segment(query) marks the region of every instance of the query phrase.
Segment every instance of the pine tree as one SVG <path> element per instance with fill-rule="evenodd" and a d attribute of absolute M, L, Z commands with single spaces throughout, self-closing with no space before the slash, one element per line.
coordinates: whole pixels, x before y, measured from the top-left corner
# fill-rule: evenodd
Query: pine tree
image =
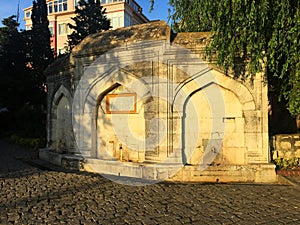
<path fill-rule="evenodd" d="M 75 22 L 75 25 L 71 24 L 68 24 L 69 27 L 74 30 L 71 35 L 68 35 L 68 44 L 71 49 L 80 42 L 87 36 L 91 34 L 107 30 L 111 28 L 110 24 L 110 20 L 106 17 L 105 13 L 105 9 L 101 5 L 99 0 L 80 0 L 78 6 L 75 7 L 76 16 L 71 19 Z"/>
<path fill-rule="evenodd" d="M 25 44 L 25 40 L 22 34 L 18 30 L 19 23 L 15 20 L 16 16 L 10 16 L 10 17 L 3 19 L 2 23 L 5 26 L 0 28 L 0 56 L 1 60 L 0 61 L 0 70 L 5 70 L 9 72 L 24 68 L 25 64 L 25 52 L 24 54 L 25 48 L 24 50 Z"/>
<path fill-rule="evenodd" d="M 32 16 L 31 14 L 32 26 L 31 36 L 32 44 L 32 55 L 31 53 L 32 61 L 32 66 L 37 76 L 41 77 L 44 70 L 52 61 L 54 56 L 51 48 L 50 41 L 51 36 L 50 31 L 48 27 L 49 23 L 47 16 L 47 7 L 46 0 L 39 0 L 33 1 Z"/>

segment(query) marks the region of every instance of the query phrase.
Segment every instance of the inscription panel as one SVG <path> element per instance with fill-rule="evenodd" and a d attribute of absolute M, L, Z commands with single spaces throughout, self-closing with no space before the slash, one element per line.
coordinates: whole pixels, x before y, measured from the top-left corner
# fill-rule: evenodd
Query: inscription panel
<path fill-rule="evenodd" d="M 134 93 L 126 93 L 124 94 L 108 94 L 106 97 L 106 113 L 111 114 L 132 114 L 136 113 L 136 94 Z"/>

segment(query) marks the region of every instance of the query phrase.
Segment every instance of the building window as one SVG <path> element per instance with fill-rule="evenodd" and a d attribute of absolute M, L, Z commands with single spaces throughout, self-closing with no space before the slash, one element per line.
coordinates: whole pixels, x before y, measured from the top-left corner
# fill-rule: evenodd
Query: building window
<path fill-rule="evenodd" d="M 108 0 L 108 3 L 119 2 L 123 2 L 125 0 Z"/>
<path fill-rule="evenodd" d="M 54 34 L 54 30 L 53 23 L 51 22 L 49 22 L 49 27 L 50 35 L 53 36 Z"/>
<path fill-rule="evenodd" d="M 52 9 L 52 2 L 49 2 L 48 4 L 49 11 L 50 13 L 50 9 L 49 7 L 51 3 L 51 10 L 52 12 L 54 7 L 54 12 L 60 12 L 67 11 L 68 9 L 67 0 L 54 0 L 53 7 Z"/>
<path fill-rule="evenodd" d="M 69 28 L 67 24 L 65 23 L 61 23 L 63 24 L 58 24 L 58 34 L 61 35 L 65 35 L 69 33 Z"/>
<path fill-rule="evenodd" d="M 48 14 L 52 14 L 53 12 L 53 4 L 54 3 L 50 2 L 48 4 Z"/>
<path fill-rule="evenodd" d="M 122 21 L 122 17 L 118 16 L 116 17 L 112 17 L 112 21 L 111 19 L 112 23 L 112 27 L 115 29 L 121 27 L 123 27 Z"/>
<path fill-rule="evenodd" d="M 107 4 L 117 2 L 124 2 L 124 0 L 101 0 L 101 4 Z M 80 0 L 75 0 L 75 6 L 77 6 L 79 1 Z M 129 0 L 125 0 L 127 1 Z"/>
<path fill-rule="evenodd" d="M 135 10 L 133 11 L 140 12 L 142 11 L 140 6 L 135 3 L 134 1 L 130 0 L 129 3 L 129 5 Z"/>
<path fill-rule="evenodd" d="M 124 25 L 125 27 L 130 26 L 132 25 L 131 16 L 125 12 L 124 15 Z"/>
<path fill-rule="evenodd" d="M 68 9 L 67 1 L 64 1 L 63 4 L 63 10 L 65 11 L 69 10 Z"/>
<path fill-rule="evenodd" d="M 114 2 L 123 2 L 125 0 L 114 0 Z"/>
<path fill-rule="evenodd" d="M 26 18 L 30 18 L 31 14 L 31 11 L 27 11 L 26 13 L 25 11 L 25 16 Z"/>
<path fill-rule="evenodd" d="M 58 1 L 56 0 L 54 2 L 54 12 L 58 12 Z"/>

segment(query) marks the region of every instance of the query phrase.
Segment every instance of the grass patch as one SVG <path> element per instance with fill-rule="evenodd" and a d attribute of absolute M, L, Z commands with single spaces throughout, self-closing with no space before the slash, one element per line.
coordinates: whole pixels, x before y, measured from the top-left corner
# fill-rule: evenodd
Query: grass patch
<path fill-rule="evenodd" d="M 41 138 L 35 138 L 21 137 L 15 134 L 12 134 L 10 138 L 12 142 L 18 145 L 28 148 L 38 149 L 44 147 L 45 145 L 45 140 Z"/>

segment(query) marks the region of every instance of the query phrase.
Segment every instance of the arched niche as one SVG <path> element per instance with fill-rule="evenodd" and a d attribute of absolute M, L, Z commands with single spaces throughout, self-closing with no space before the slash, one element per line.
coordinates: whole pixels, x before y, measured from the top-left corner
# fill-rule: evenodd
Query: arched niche
<path fill-rule="evenodd" d="M 142 107 L 144 103 L 151 101 L 151 95 L 150 90 L 142 79 L 139 79 L 132 74 L 119 70 L 114 70 L 108 75 L 110 76 L 103 79 L 97 79 L 98 75 L 94 80 L 84 91 L 80 96 L 81 106 L 75 107 L 77 98 L 74 98 L 75 104 L 73 102 L 73 113 L 74 111 L 73 125 L 74 133 L 78 135 L 77 144 L 82 154 L 87 157 L 98 158 L 108 157 L 109 158 L 119 158 L 119 152 L 115 152 L 120 149 L 120 145 L 113 133 L 111 118 L 117 121 L 121 119 L 117 117 L 125 116 L 128 121 L 125 122 L 139 120 L 144 117 L 143 109 Z M 134 95 L 136 99 L 137 109 L 136 113 L 106 113 L 106 103 L 108 95 L 113 95 L 124 94 Z M 132 161 L 141 161 L 143 157 L 132 156 Z M 137 149 L 144 150 L 144 146 L 137 146 Z M 141 122 L 140 130 L 145 125 Z M 114 122 L 118 125 L 122 126 L 122 123 Z M 128 143 L 129 147 L 135 144 L 133 143 Z M 133 133 L 138 132 L 133 130 L 136 128 L 131 128 Z M 107 139 L 108 135 L 111 139 Z"/>
<path fill-rule="evenodd" d="M 74 152 L 74 141 L 72 127 L 72 123 L 71 100 L 71 96 L 68 90 L 62 85 L 58 89 L 54 94 L 51 106 L 51 120 L 50 137 L 51 143 L 50 148 L 58 152 Z"/>
<path fill-rule="evenodd" d="M 97 142 L 96 146 L 97 150 L 96 152 L 97 158 L 116 160 L 138 162 L 143 162 L 145 159 L 145 137 L 146 135 L 144 111 L 144 100 L 137 97 L 137 93 L 133 90 L 129 89 L 118 83 L 116 83 L 101 93 L 98 98 L 96 110 L 96 138 Z"/>
<path fill-rule="evenodd" d="M 175 94 L 174 105 L 178 107 L 182 104 L 182 134 L 181 138 L 182 144 L 182 158 L 184 164 L 197 164 L 206 163 L 211 165 L 218 164 L 236 164 L 247 164 L 247 154 L 245 122 L 244 116 L 246 112 L 250 112 L 255 116 L 255 103 L 252 95 L 245 85 L 233 79 L 218 72 L 211 70 L 198 77 L 196 76 L 184 83 L 178 88 L 179 92 L 184 92 L 184 94 L 181 93 Z M 217 149 L 207 161 L 204 156 L 209 153 L 210 149 Z"/>

